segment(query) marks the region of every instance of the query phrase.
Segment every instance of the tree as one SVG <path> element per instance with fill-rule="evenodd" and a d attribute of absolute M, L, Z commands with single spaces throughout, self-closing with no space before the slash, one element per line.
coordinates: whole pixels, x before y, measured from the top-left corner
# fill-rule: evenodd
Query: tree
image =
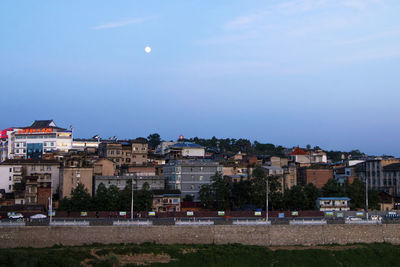
<path fill-rule="evenodd" d="M 211 185 L 207 184 L 203 184 L 205 185 L 202 185 L 199 191 L 199 199 L 203 206 L 208 209 L 212 209 L 213 207 L 214 199 L 215 201 L 214 195 L 212 191 Z"/>
<path fill-rule="evenodd" d="M 117 211 L 121 210 L 121 194 L 119 189 L 115 185 L 111 185 L 108 189 L 106 194 L 107 204 L 107 210 L 110 211 Z"/>
<path fill-rule="evenodd" d="M 231 204 L 230 197 L 230 192 L 228 183 L 225 181 L 221 173 L 220 172 L 216 172 L 216 174 L 210 178 L 212 182 L 212 192 L 214 193 L 214 197 L 216 202 L 216 206 L 218 210 L 226 210 L 230 208 L 230 202 Z"/>
<path fill-rule="evenodd" d="M 303 190 L 305 201 L 303 209 L 308 210 L 313 210 L 317 209 L 316 203 L 317 199 L 320 195 L 320 191 L 311 183 L 310 183 L 303 187 Z"/>
<path fill-rule="evenodd" d="M 94 210 L 99 211 L 104 211 L 108 210 L 107 205 L 108 205 L 107 194 L 107 189 L 103 183 L 100 183 L 96 191 L 95 198 L 94 196 L 93 203 L 94 204 L 93 206 Z"/>
<path fill-rule="evenodd" d="M 302 210 L 307 204 L 307 200 L 306 200 L 302 186 L 298 185 L 294 185 L 296 186 L 291 187 L 291 189 L 285 191 L 284 198 L 285 208 L 291 210 Z"/>
<path fill-rule="evenodd" d="M 322 187 L 322 196 L 325 197 L 342 197 L 346 196 L 346 192 L 345 192 L 343 187 L 341 186 L 340 185 L 336 179 L 332 178 L 333 179 L 329 179 L 326 184 Z"/>
<path fill-rule="evenodd" d="M 152 191 L 150 191 L 148 185 L 147 186 L 143 185 L 143 188 L 140 190 L 135 190 L 133 196 L 134 210 L 137 211 L 150 211 L 152 207 L 153 195 Z"/>
<path fill-rule="evenodd" d="M 250 181 L 241 181 L 238 183 L 234 183 L 232 186 L 231 191 L 233 206 L 242 209 L 244 208 L 246 204 L 251 204 L 250 202 L 251 198 L 250 193 L 251 195 L 251 185 Z"/>
<path fill-rule="evenodd" d="M 90 195 L 88 191 L 84 186 L 82 183 L 78 183 L 77 187 L 71 190 L 71 200 L 70 198 L 71 204 L 71 210 L 76 211 L 86 211 L 90 210 L 92 205 L 91 200 L 92 200 Z"/>
<path fill-rule="evenodd" d="M 150 134 L 147 138 L 148 142 L 150 146 L 150 148 L 154 149 L 161 143 L 161 139 L 159 134 L 157 133 L 152 133 L 154 134 Z"/>

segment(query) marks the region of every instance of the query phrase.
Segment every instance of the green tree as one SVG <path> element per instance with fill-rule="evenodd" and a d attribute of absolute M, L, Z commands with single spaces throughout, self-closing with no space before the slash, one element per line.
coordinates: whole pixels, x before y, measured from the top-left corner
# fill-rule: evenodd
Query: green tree
<path fill-rule="evenodd" d="M 161 138 L 159 134 L 157 133 L 152 133 L 154 134 L 150 134 L 147 138 L 150 148 L 155 149 L 161 142 Z"/>
<path fill-rule="evenodd" d="M 77 187 L 71 190 L 71 200 L 70 198 L 71 204 L 71 210 L 74 211 L 87 211 L 91 209 L 92 203 L 92 199 L 88 191 L 84 186 L 82 183 L 78 183 Z"/>
<path fill-rule="evenodd" d="M 99 211 L 104 211 L 108 210 L 107 207 L 108 202 L 107 197 L 107 189 L 103 183 L 100 183 L 96 191 L 95 198 L 94 196 L 93 203 L 94 204 L 93 206 L 94 210 Z"/>
<path fill-rule="evenodd" d="M 140 190 L 135 190 L 133 194 L 134 210 L 137 211 L 149 211 L 152 209 L 153 195 L 152 191 L 149 190 L 149 186 L 145 183 L 142 189 Z"/>
<path fill-rule="evenodd" d="M 242 209 L 247 204 L 251 204 L 251 195 L 250 197 L 251 191 L 251 185 L 250 181 L 241 181 L 238 183 L 234 183 L 231 190 L 232 200 L 234 207 L 236 207 Z"/>
<path fill-rule="evenodd" d="M 110 211 L 117 211 L 121 210 L 121 194 L 119 189 L 115 185 L 111 185 L 107 190 L 106 196 L 107 202 L 107 210 Z"/>
<path fill-rule="evenodd" d="M 298 185 L 296 185 L 285 191 L 284 197 L 284 201 L 286 209 L 291 210 L 302 210 L 307 204 L 307 202 L 302 186 Z"/>
<path fill-rule="evenodd" d="M 346 196 L 346 192 L 344 191 L 344 187 L 341 186 L 336 179 L 332 178 L 333 179 L 329 179 L 326 184 L 322 187 L 322 196 L 325 197 L 342 197 Z"/>
<path fill-rule="evenodd" d="M 314 186 L 314 184 L 310 183 L 303 187 L 303 191 L 305 200 L 305 205 L 303 208 L 303 209 L 308 210 L 313 210 L 317 209 L 316 202 L 317 198 L 320 196 L 320 192 L 319 189 Z"/>
<path fill-rule="evenodd" d="M 203 206 L 207 209 L 212 209 L 215 198 L 213 193 L 211 185 L 207 184 L 203 184 L 205 185 L 202 185 L 199 191 L 199 199 Z"/>
<path fill-rule="evenodd" d="M 216 174 L 210 178 L 212 182 L 212 190 L 214 194 L 216 203 L 216 208 L 219 210 L 226 210 L 230 208 L 231 200 L 230 195 L 230 191 L 228 183 L 225 180 L 220 172 L 216 172 Z"/>

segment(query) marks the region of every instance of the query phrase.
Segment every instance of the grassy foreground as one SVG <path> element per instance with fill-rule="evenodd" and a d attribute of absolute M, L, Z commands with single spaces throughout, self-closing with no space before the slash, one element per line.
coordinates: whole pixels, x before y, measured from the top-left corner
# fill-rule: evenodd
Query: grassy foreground
<path fill-rule="evenodd" d="M 388 244 L 359 244 L 344 246 L 337 245 L 312 247 L 272 247 L 248 246 L 236 244 L 228 245 L 162 245 L 149 243 L 139 245 L 133 244 L 103 245 L 98 244 L 68 247 L 64 245 L 38 249 L 32 248 L 0 249 L 0 266 L 126 266 L 146 265 L 151 266 L 400 266 L 400 246 Z"/>

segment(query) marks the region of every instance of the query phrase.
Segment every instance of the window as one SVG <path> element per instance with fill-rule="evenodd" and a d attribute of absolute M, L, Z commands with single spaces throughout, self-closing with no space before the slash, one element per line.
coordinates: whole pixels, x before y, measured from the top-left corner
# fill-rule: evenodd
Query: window
<path fill-rule="evenodd" d="M 40 167 L 40 171 L 44 171 L 44 165 L 41 165 Z"/>
<path fill-rule="evenodd" d="M 203 180 L 203 176 L 201 175 L 199 178 L 200 182 L 201 181 Z"/>
<path fill-rule="evenodd" d="M 11 185 L 9 185 L 9 190 L 11 190 Z"/>
<path fill-rule="evenodd" d="M 80 177 L 80 170 L 76 170 L 76 177 Z"/>
<path fill-rule="evenodd" d="M 51 146 L 54 146 L 54 142 L 51 142 Z"/>
<path fill-rule="evenodd" d="M 10 182 L 12 179 L 10 175 L 9 180 Z"/>
<path fill-rule="evenodd" d="M 119 149 L 118 151 L 117 149 L 116 154 L 119 155 L 120 153 Z"/>
<path fill-rule="evenodd" d="M 36 170 L 36 166 L 34 165 L 32 165 L 31 168 L 32 171 L 35 171 Z"/>
<path fill-rule="evenodd" d="M 201 173 L 204 169 L 204 167 L 200 167 L 200 168 Z"/>
<path fill-rule="evenodd" d="M 47 170 L 50 171 L 51 171 L 51 166 L 47 166 Z"/>
<path fill-rule="evenodd" d="M 9 172 L 12 172 L 12 168 L 9 168 Z"/>
<path fill-rule="evenodd" d="M 195 187 L 193 183 L 190 187 L 192 189 L 192 191 Z"/>

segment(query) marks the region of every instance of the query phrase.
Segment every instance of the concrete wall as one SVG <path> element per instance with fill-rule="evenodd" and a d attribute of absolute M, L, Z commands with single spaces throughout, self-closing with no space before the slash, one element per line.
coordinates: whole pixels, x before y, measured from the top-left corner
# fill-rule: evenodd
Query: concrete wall
<path fill-rule="evenodd" d="M 118 226 L 56 227 L 35 226 L 17 227 L 0 227 L 0 247 L 45 247 L 57 244 L 68 245 L 76 245 L 89 244 L 97 242 L 106 244 L 113 243 L 133 243 L 154 242 L 164 244 L 181 243 L 192 244 L 196 243 L 207 244 L 213 243 L 217 244 L 238 243 L 250 245 L 273 246 L 296 245 L 309 245 L 362 243 L 385 242 L 400 244 L 400 224 L 384 224 L 382 225 L 333 225 L 311 226 L 276 225 L 268 226 L 163 226 L 132 226 L 128 227 Z"/>

